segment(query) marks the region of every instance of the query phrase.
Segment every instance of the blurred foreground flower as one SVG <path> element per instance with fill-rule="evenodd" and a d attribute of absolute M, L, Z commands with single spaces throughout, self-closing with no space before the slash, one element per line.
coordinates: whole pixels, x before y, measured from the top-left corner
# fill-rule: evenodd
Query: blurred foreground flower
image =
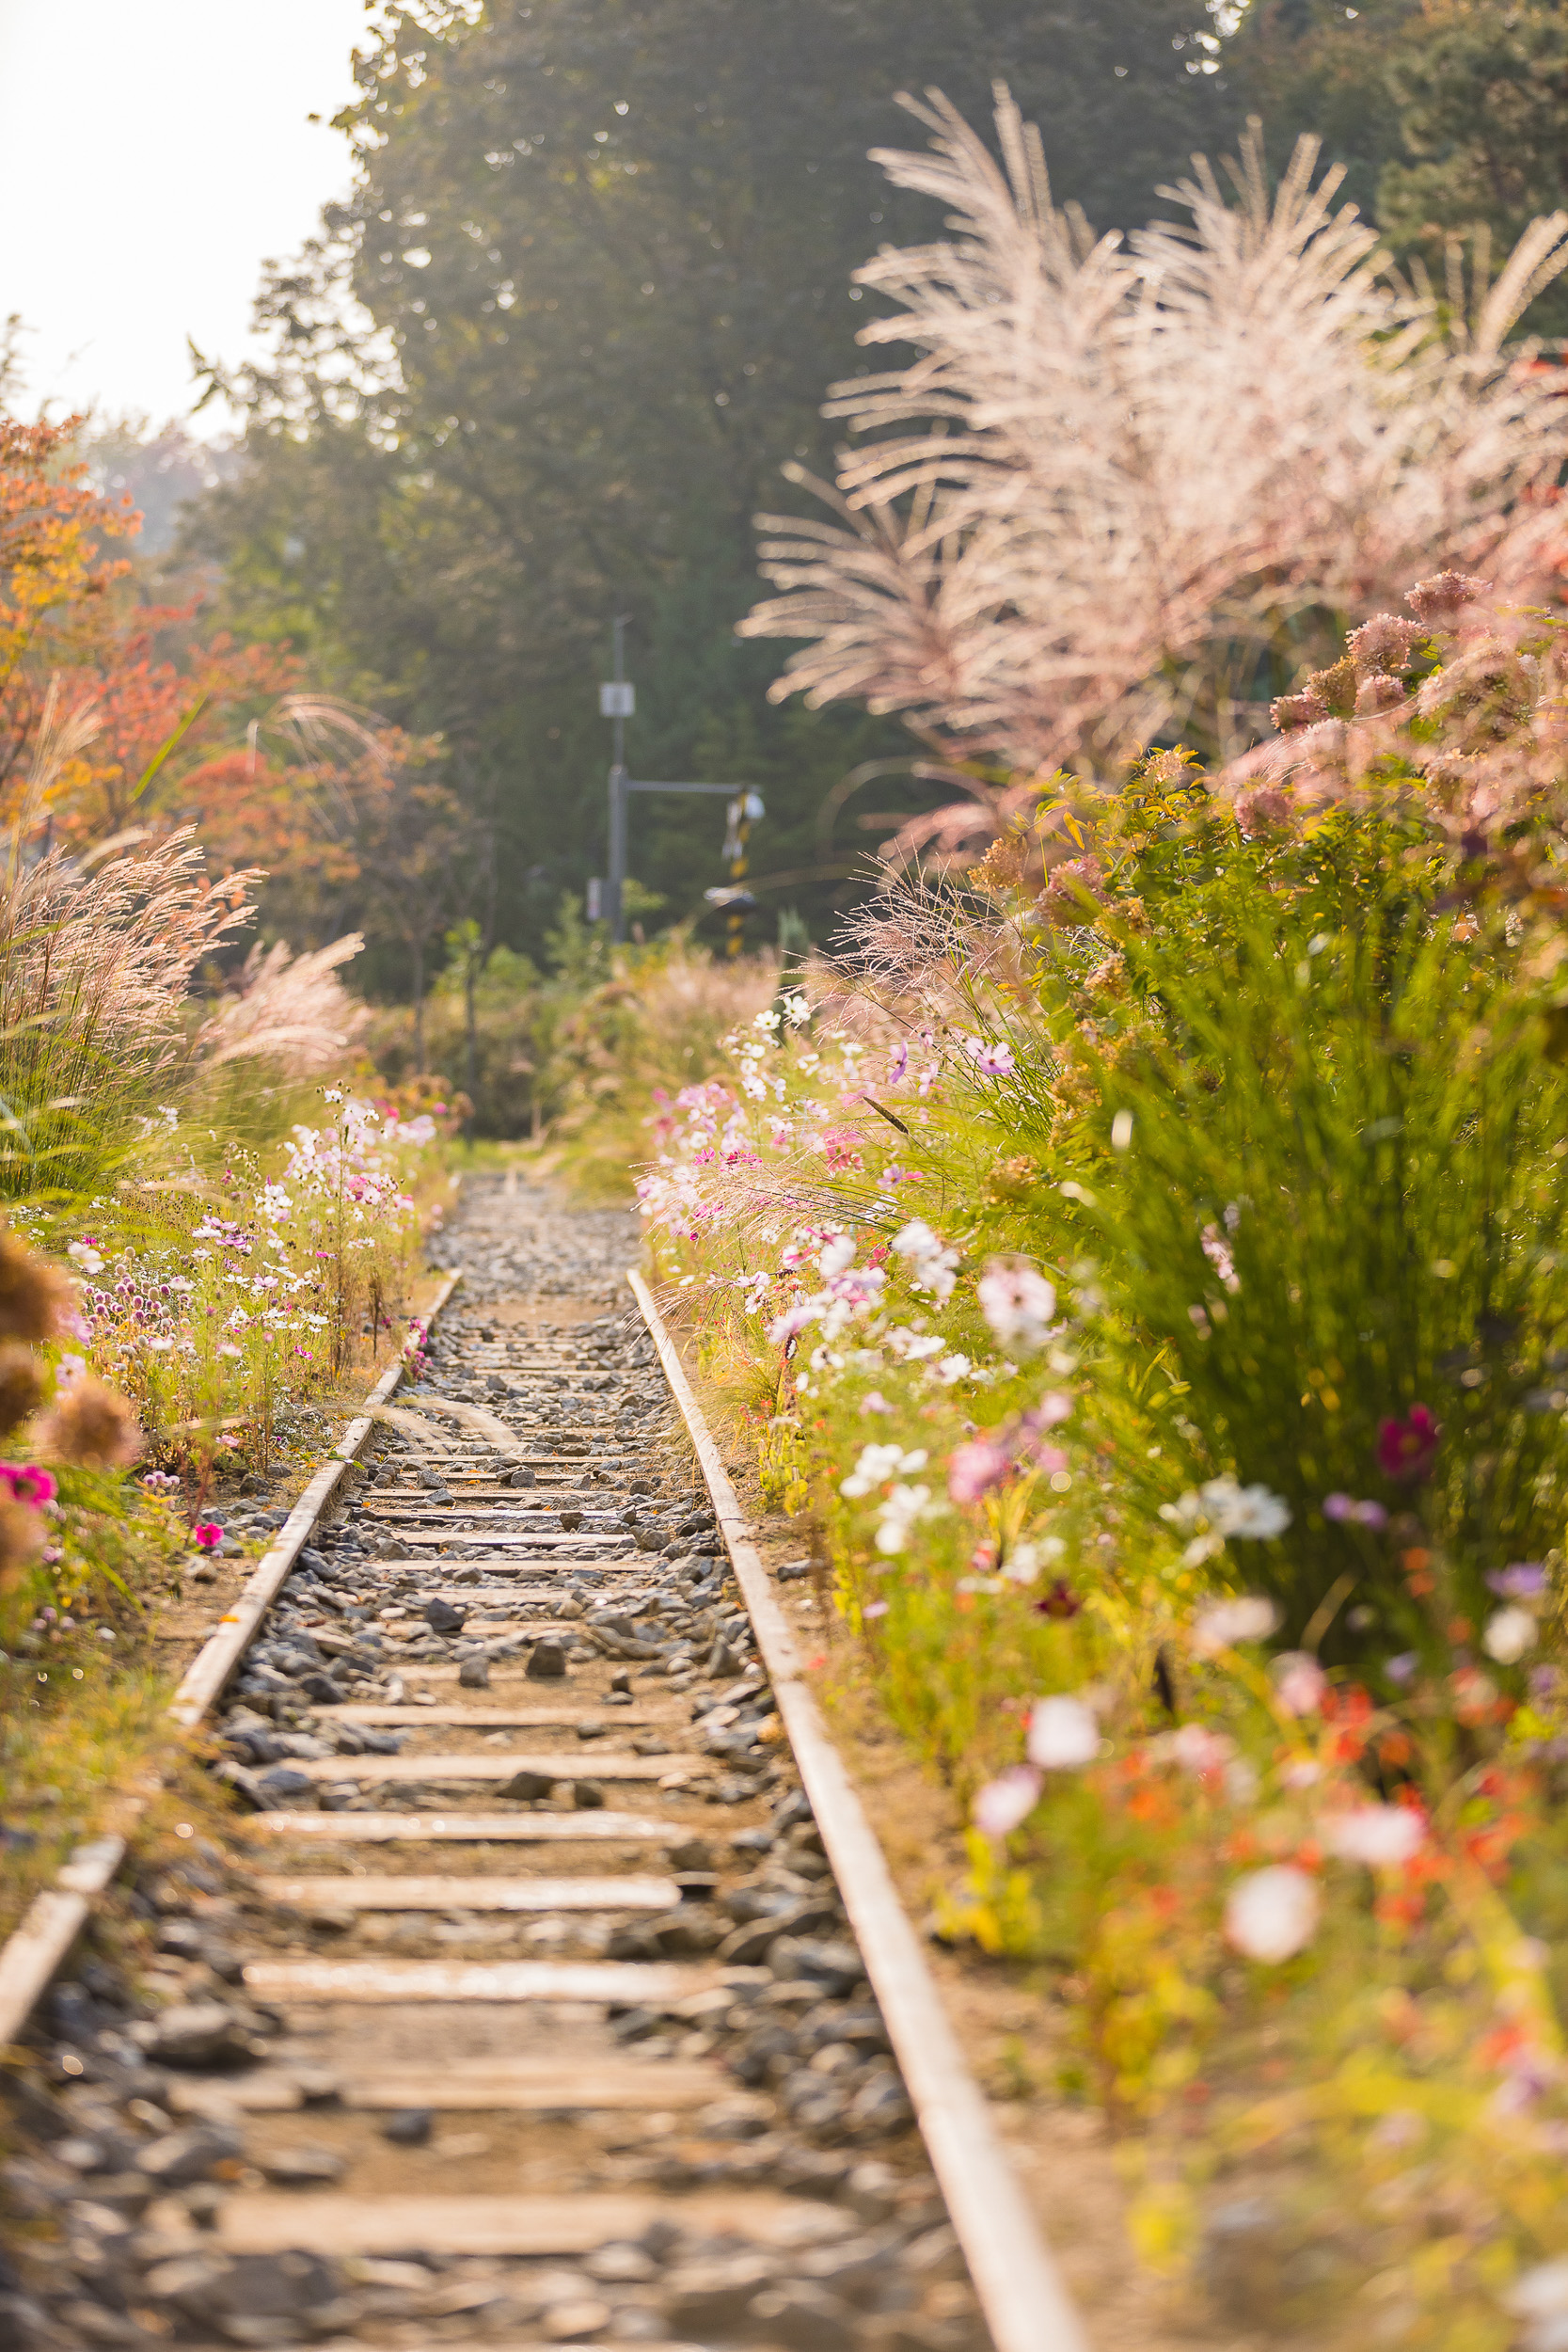
<path fill-rule="evenodd" d="M 1514 1604 L 1497 1611 L 1489 1620 L 1482 1633 L 1482 1646 L 1492 1659 L 1502 1665 L 1517 1662 L 1536 1643 L 1539 1629 L 1535 1618 L 1527 1608 Z"/>
<path fill-rule="evenodd" d="M 85 1375 L 59 1395 L 36 1425 L 40 1449 L 66 1462 L 99 1469 L 129 1468 L 142 1454 L 146 1441 L 131 1403 L 94 1376 Z"/>
<path fill-rule="evenodd" d="M 1027 1746 L 1030 1762 L 1043 1769 L 1064 1770 L 1093 1762 L 1100 1753 L 1101 1743 L 1100 1728 L 1092 1710 L 1081 1700 L 1065 1694 L 1037 1700 L 1032 1712 Z"/>
<path fill-rule="evenodd" d="M 192 1528 L 192 1539 L 198 1548 L 204 1551 L 214 1550 L 222 1543 L 225 1532 L 221 1524 L 215 1522 L 198 1522 Z"/>
<path fill-rule="evenodd" d="M 1270 1676 L 1278 1703 L 1285 1712 L 1296 1718 L 1320 1711 L 1329 1687 L 1326 1676 L 1316 1659 L 1306 1651 L 1291 1651 L 1280 1655 L 1271 1661 Z"/>
<path fill-rule="evenodd" d="M 1040 1772 L 1023 1765 L 1009 1769 L 981 1789 L 974 1800 L 973 1818 L 976 1826 L 989 1837 L 1005 1837 L 1029 1815 L 1037 1801 L 1042 1785 Z"/>
<path fill-rule="evenodd" d="M 1423 1815 L 1404 1805 L 1369 1804 L 1342 1814 L 1326 1816 L 1322 1826 L 1323 1842 L 1327 1851 L 1343 1860 L 1360 1862 L 1370 1867 L 1395 1867 L 1408 1861 L 1426 1841 L 1427 1828 Z"/>
<path fill-rule="evenodd" d="M 65 1279 L 8 1232 L 0 1233 L 0 1338 L 38 1343 L 53 1337 L 61 1327 L 60 1318 L 71 1311 L 72 1301 Z"/>
<path fill-rule="evenodd" d="M 1321 1912 L 1321 1896 L 1316 1883 L 1307 1872 L 1291 1865 L 1275 1865 L 1249 1874 L 1231 1888 L 1225 1909 L 1225 1934 L 1231 1945 L 1248 1958 L 1272 1964 L 1283 1962 L 1304 1948 L 1315 1933 Z"/>
<path fill-rule="evenodd" d="M 1259 1596 L 1244 1596 L 1213 1603 L 1199 1613 L 1193 1624 L 1192 1645 L 1199 1656 L 1211 1657 L 1243 1641 L 1263 1640 L 1275 1629 L 1280 1618 L 1273 1601 Z"/>
<path fill-rule="evenodd" d="M 1379 1466 L 1386 1476 L 1402 1485 L 1422 1481 L 1433 1467 L 1442 1428 L 1427 1406 L 1416 1403 L 1402 1419 L 1388 1416 L 1380 1422 L 1377 1449 Z"/>
<path fill-rule="evenodd" d="M 993 1264 L 976 1286 L 979 1304 L 998 1344 L 1008 1353 L 1025 1357 L 1038 1352 L 1047 1340 L 1056 1307 L 1056 1293 L 1052 1283 L 1032 1267 Z"/>

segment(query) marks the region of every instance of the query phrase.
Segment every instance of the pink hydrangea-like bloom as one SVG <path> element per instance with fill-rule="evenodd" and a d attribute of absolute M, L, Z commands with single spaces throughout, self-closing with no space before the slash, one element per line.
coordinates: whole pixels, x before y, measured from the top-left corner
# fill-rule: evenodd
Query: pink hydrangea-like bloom
<path fill-rule="evenodd" d="M 1400 1484 L 1416 1484 L 1425 1479 L 1433 1468 L 1442 1428 L 1429 1408 L 1418 1403 L 1412 1406 L 1404 1418 L 1387 1417 L 1380 1422 L 1377 1448 L 1379 1465 L 1386 1476 Z"/>

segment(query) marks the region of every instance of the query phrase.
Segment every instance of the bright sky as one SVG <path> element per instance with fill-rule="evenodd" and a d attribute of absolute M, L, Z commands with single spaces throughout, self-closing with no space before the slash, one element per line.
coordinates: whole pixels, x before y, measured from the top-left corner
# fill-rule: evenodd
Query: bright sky
<path fill-rule="evenodd" d="M 156 422 L 186 414 L 194 395 L 185 339 L 231 363 L 246 355 L 250 309 L 266 258 L 287 259 L 313 230 L 321 205 L 349 186 L 348 150 L 329 119 L 353 94 L 349 57 L 366 24 L 364 0 L 0 0 L 0 318 L 19 311 L 26 326 L 24 410 L 49 401 L 60 411 L 95 405 L 105 417 L 145 413 Z M 210 408 L 195 428 L 209 437 L 231 421 Z"/>

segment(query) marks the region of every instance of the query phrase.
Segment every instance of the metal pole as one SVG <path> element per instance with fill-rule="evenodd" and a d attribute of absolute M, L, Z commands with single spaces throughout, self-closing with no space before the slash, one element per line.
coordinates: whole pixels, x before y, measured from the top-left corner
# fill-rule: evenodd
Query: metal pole
<path fill-rule="evenodd" d="M 625 763 L 625 719 L 619 708 L 612 717 L 612 762 L 609 781 L 609 861 L 607 914 L 612 944 L 623 944 L 626 936 L 624 914 L 624 888 L 626 872 L 627 831 L 626 769 Z M 616 615 L 613 622 L 613 681 L 618 685 L 624 682 L 626 615 Z"/>
<path fill-rule="evenodd" d="M 610 769 L 609 779 L 609 867 L 606 893 L 606 914 L 612 942 L 622 945 L 626 935 L 623 901 L 626 865 L 627 779 L 625 766 L 619 762 Z"/>

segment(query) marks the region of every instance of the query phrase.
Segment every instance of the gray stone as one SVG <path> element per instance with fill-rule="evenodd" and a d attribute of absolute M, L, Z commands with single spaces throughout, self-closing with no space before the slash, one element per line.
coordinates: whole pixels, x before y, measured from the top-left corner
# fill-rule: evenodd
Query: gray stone
<path fill-rule="evenodd" d="M 181 2186 L 209 2177 L 214 2166 L 239 2156 L 244 2146 L 238 2132 L 217 2125 L 198 2125 L 163 2135 L 139 2151 L 138 2169 L 153 2182 L 167 2187 Z"/>
<path fill-rule="evenodd" d="M 525 1672 L 528 1679 L 564 1679 L 567 1671 L 566 1657 L 559 1642 L 546 1638 L 537 1643 L 531 1653 Z"/>
<path fill-rule="evenodd" d="M 669 2327 L 677 2333 L 736 2328 L 745 2324 L 753 2297 L 773 2283 L 773 2265 L 757 2254 L 743 2254 L 721 2260 L 682 2265 L 668 2272 L 664 2284 L 664 2314 Z"/>
<path fill-rule="evenodd" d="M 249 1783 L 249 1788 L 262 1810 L 296 1809 L 300 1804 L 313 1802 L 317 1793 L 316 1785 L 309 1776 L 292 1765 L 278 1764 L 256 1775 Z"/>
<path fill-rule="evenodd" d="M 466 1659 L 461 1663 L 458 1679 L 461 1687 L 472 1689 L 485 1689 L 489 1687 L 490 1675 L 488 1659 L 482 1655 Z"/>
<path fill-rule="evenodd" d="M 603 1809 L 606 1802 L 603 1788 L 597 1783 L 587 1780 L 575 1780 L 571 1785 L 573 1803 L 578 1809 Z"/>
<path fill-rule="evenodd" d="M 499 1794 L 502 1797 L 520 1801 L 534 1802 L 548 1796 L 556 1784 L 550 1776 L 533 1771 L 524 1770 L 517 1772 L 500 1788 Z"/>
<path fill-rule="evenodd" d="M 602 2284 L 636 2284 L 647 2281 L 657 2275 L 657 2264 L 643 2247 L 629 2243 L 612 2243 L 599 2249 L 584 2260 L 582 2266 L 589 2277 Z"/>
<path fill-rule="evenodd" d="M 907 2129 L 914 2122 L 914 2110 L 899 2077 L 891 2072 L 877 2073 L 851 2099 L 847 2117 L 856 2137 L 868 2138 L 888 2136 Z"/>
<path fill-rule="evenodd" d="M 225 2257 L 203 2253 L 178 2257 L 155 2264 L 144 2274 L 143 2284 L 148 2296 L 156 2303 L 171 2303 L 189 2317 L 198 2319 L 208 2315 L 229 2275 L 230 2264 Z"/>
<path fill-rule="evenodd" d="M 259 2047 L 252 2016 L 221 2003 L 212 2001 L 173 2005 L 155 2019 L 144 2043 L 148 2058 L 154 2063 L 183 2067 L 198 2067 L 240 2062 L 256 2055 Z"/>
<path fill-rule="evenodd" d="M 347 2169 L 344 2159 L 329 2149 L 312 2144 L 296 2144 L 261 2156 L 258 2161 L 268 2181 L 274 2185 L 289 2187 L 314 2187 L 336 2184 Z"/>
<path fill-rule="evenodd" d="M 467 1612 L 437 1596 L 427 1603 L 422 1613 L 433 1632 L 445 1635 L 460 1631 L 467 1621 Z"/>
<path fill-rule="evenodd" d="M 856 2340 L 855 2313 L 838 2296 L 808 2280 L 799 2280 L 759 2293 L 749 2305 L 749 2315 L 761 2335 L 793 2352 L 848 2352 Z"/>
<path fill-rule="evenodd" d="M 864 1968 L 856 1947 L 845 1941 L 825 1942 L 782 1934 L 768 1950 L 768 1964 L 780 1980 L 806 1979 L 820 1982 L 827 1995 L 844 1995 L 863 1979 Z"/>
<path fill-rule="evenodd" d="M 434 2123 L 434 2111 L 427 2108 L 399 2110 L 388 2117 L 381 2126 L 382 2136 L 396 2145 L 424 2145 L 430 2138 Z"/>

